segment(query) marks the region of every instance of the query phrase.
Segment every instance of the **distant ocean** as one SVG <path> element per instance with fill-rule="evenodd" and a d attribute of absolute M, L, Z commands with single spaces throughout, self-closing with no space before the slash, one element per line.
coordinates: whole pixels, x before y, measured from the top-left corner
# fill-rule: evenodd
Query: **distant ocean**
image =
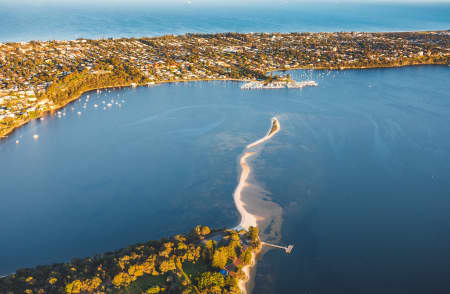
<path fill-rule="evenodd" d="M 0 275 L 12 272 L 18 268 L 59 262 L 116 249 L 132 244 L 188 231 L 197 224 L 207 224 L 215 228 L 235 226 L 240 220 L 231 197 L 238 179 L 237 159 L 246 145 L 264 135 L 274 114 L 279 118 L 282 129 L 253 161 L 253 184 L 282 208 L 281 244 L 296 244 L 290 256 L 279 250 L 271 250 L 257 264 L 254 294 L 399 293 L 450 293 L 450 230 L 450 136 L 449 66 L 422 66 L 405 68 L 339 71 L 291 71 L 296 80 L 313 79 L 320 86 L 291 91 L 241 91 L 238 82 L 206 82 L 167 84 L 149 88 L 143 87 L 91 94 L 89 104 L 85 96 L 63 109 L 66 117 L 50 116 L 22 127 L 0 143 L 0 248 Z M 195 4 L 170 7 L 133 6 L 81 7 L 6 4 L 0 0 L 0 42 L 35 40 L 155 36 L 169 34 L 230 32 L 355 31 L 390 31 L 445 30 L 450 28 L 450 4 L 383 5 L 379 4 L 283 4 L 260 6 L 200 6 Z M 92 105 L 121 99 L 123 106 L 101 110 Z M 39 134 L 39 140 L 33 139 L 33 134 Z"/>
<path fill-rule="evenodd" d="M 228 32 L 288 32 L 299 31 L 303 32 L 368 31 L 402 31 L 425 30 L 445 30 L 450 28 L 450 3 L 432 4 L 340 4 L 336 3 L 318 4 L 273 4 L 232 6 L 185 4 L 176 6 L 132 5 L 109 5 L 105 7 L 100 5 L 92 6 L 81 5 L 76 7 L 60 4 L 56 6 L 34 4 L 30 5 L 0 3 L 0 42 L 39 40 L 61 40 L 81 38 L 99 38 L 157 36 L 167 34 L 183 34 L 188 32 L 205 33 Z"/>

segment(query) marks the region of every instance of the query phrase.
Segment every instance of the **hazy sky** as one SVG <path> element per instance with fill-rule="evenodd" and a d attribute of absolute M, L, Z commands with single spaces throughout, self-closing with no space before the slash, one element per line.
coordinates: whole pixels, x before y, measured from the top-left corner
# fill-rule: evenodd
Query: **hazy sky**
<path fill-rule="evenodd" d="M 11 3 L 56 4 L 98 4 L 128 4 L 132 3 L 151 4 L 208 4 L 255 4 L 263 2 L 269 4 L 283 3 L 285 4 L 289 3 L 316 2 L 321 2 L 344 3 L 348 2 L 357 3 L 383 2 L 390 3 L 434 3 L 432 2 L 450 3 L 450 0 L 282 0 L 278 1 L 270 0 L 163 0 L 165 1 L 157 0 L 67 0 L 63 1 L 59 0 L 0 0 L 0 3 Z"/>
<path fill-rule="evenodd" d="M 428 4 L 439 3 L 450 4 L 450 0 L 0 0 L 0 11 L 3 4 L 22 8 L 27 6 L 32 7 L 72 8 L 79 7 L 105 7 L 115 9 L 122 9 L 122 7 L 131 8 L 139 8 L 140 6 L 166 8 L 185 8 L 189 7 L 194 8 L 202 6 L 207 7 L 246 7 L 254 5 L 265 7 L 281 8 L 291 4 L 296 4 L 301 5 L 301 3 L 310 4 L 331 3 L 337 5 L 347 3 L 368 4 L 373 3 L 400 4 L 408 3 L 415 4 Z"/>

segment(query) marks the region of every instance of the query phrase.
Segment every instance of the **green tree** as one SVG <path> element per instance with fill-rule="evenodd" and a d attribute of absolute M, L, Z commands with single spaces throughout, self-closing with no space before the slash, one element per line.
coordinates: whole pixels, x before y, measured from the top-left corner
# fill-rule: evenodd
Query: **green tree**
<path fill-rule="evenodd" d="M 239 235 L 238 233 L 233 231 L 231 234 L 231 240 L 234 241 L 239 241 L 240 239 Z"/>
<path fill-rule="evenodd" d="M 201 228 L 201 232 L 200 233 L 205 236 L 205 235 L 209 235 L 211 232 L 210 228 L 208 226 L 204 226 Z"/>
<path fill-rule="evenodd" d="M 214 287 L 223 287 L 224 285 L 224 279 L 223 275 L 217 272 L 203 272 L 198 281 L 198 287 L 202 290 L 209 289 L 207 288 Z"/>
<path fill-rule="evenodd" d="M 147 289 L 145 293 L 149 294 L 153 294 L 160 293 L 161 290 L 159 286 L 157 285 L 152 287 L 148 289 Z"/>
<path fill-rule="evenodd" d="M 244 264 L 250 264 L 251 262 L 252 257 L 252 253 L 248 250 L 246 250 L 243 254 L 241 259 Z"/>
<path fill-rule="evenodd" d="M 259 241 L 258 232 L 258 228 L 256 227 L 250 226 L 249 228 L 249 232 L 250 240 L 254 242 Z"/>
<path fill-rule="evenodd" d="M 167 259 L 167 260 L 162 261 L 159 267 L 160 271 L 163 273 L 170 271 L 174 271 L 176 268 L 175 262 L 171 259 Z"/>
<path fill-rule="evenodd" d="M 228 256 L 228 252 L 227 248 L 223 247 L 221 247 L 214 252 L 211 265 L 214 267 L 221 269 L 225 267 L 227 262 Z"/>

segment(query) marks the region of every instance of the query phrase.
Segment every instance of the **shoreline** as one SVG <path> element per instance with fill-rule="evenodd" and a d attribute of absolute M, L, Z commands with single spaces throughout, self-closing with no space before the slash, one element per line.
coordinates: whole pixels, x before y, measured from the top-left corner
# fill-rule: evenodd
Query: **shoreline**
<path fill-rule="evenodd" d="M 16 130 L 32 121 L 40 118 L 48 114 L 60 109 L 77 100 L 84 94 L 98 90 L 117 88 L 134 88 L 133 83 L 127 84 L 99 87 L 86 90 L 52 109 L 43 112 L 36 117 L 27 119 L 15 125 L 8 128 L 2 133 L 0 135 L 0 141 L 9 137 Z M 363 70 L 367 69 L 398 68 L 412 66 L 445 66 L 445 64 L 433 63 L 412 63 L 414 64 L 394 65 L 388 65 L 384 66 L 380 65 L 357 67 L 318 67 L 300 66 L 296 67 L 272 69 L 265 72 L 265 74 L 282 71 L 299 70 L 355 70 L 359 69 Z M 211 79 L 204 78 L 206 79 L 173 80 L 164 80 L 156 82 L 153 84 L 138 84 L 137 87 L 154 86 L 161 84 L 180 83 L 210 81 L 230 81 L 243 82 L 256 81 L 256 79 L 247 79 L 243 78 L 241 79 L 231 78 L 219 79 L 221 78 Z"/>
<path fill-rule="evenodd" d="M 409 64 L 393 64 L 379 65 L 381 64 L 362 66 L 337 66 L 333 67 L 319 66 L 298 66 L 286 68 L 269 70 L 264 73 L 268 74 L 281 71 L 281 72 L 285 71 L 298 70 L 328 70 L 332 71 L 349 70 L 357 70 L 380 69 L 401 68 L 405 67 L 428 66 L 448 66 L 444 63 L 411 63 Z"/>
<path fill-rule="evenodd" d="M 253 252 L 250 264 L 243 267 L 242 270 L 243 271 L 245 275 L 245 279 L 240 279 L 238 285 L 240 289 L 243 294 L 251 293 L 250 285 L 248 284 L 250 281 L 252 277 L 252 273 L 255 266 L 256 266 L 257 260 L 256 261 L 257 256 L 261 253 L 262 249 L 262 245 L 260 245 L 260 247 Z"/>
<path fill-rule="evenodd" d="M 69 104 L 77 100 L 82 96 L 87 93 L 93 92 L 99 90 L 120 88 L 136 88 L 132 84 L 134 83 L 129 83 L 131 84 L 98 87 L 86 90 L 79 94 L 69 99 L 62 104 L 58 105 L 53 109 L 47 110 L 41 113 L 37 117 L 27 119 L 14 126 L 12 126 L 5 131 L 4 133 L 0 134 L 0 141 L 7 138 L 16 130 L 34 120 L 40 119 L 41 117 L 65 107 Z M 138 84 L 137 87 L 142 87 L 155 86 L 161 84 L 171 83 L 188 82 L 214 81 L 233 81 L 244 82 L 250 80 L 244 79 L 195 79 L 193 80 L 181 80 L 165 81 L 167 80 L 162 81 L 154 82 L 154 84 Z"/>
<path fill-rule="evenodd" d="M 238 229 L 242 228 L 247 230 L 251 226 L 258 227 L 257 223 L 259 216 L 249 213 L 246 209 L 246 203 L 242 199 L 242 191 L 248 184 L 247 180 L 251 172 L 251 169 L 246 160 L 258 152 L 250 151 L 245 153 L 240 157 L 239 164 L 240 162 L 241 172 L 238 184 L 233 194 L 233 198 L 237 209 L 241 216 L 240 223 L 233 229 Z M 251 263 L 243 267 L 242 270 L 245 274 L 246 278 L 239 281 L 239 287 L 242 293 L 247 294 L 248 292 L 247 284 L 250 279 L 252 270 L 256 264 L 256 256 L 262 251 L 262 245 L 260 245 L 259 249 L 252 253 Z M 244 149 L 250 149 L 263 143 L 271 139 L 274 135 L 280 131 L 281 127 L 277 118 L 273 116 L 271 127 L 267 134 L 263 137 L 254 142 L 247 145 Z"/>

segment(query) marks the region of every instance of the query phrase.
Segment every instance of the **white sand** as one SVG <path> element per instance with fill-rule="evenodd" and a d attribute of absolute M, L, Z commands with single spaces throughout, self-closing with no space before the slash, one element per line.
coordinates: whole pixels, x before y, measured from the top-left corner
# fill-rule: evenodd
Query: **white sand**
<path fill-rule="evenodd" d="M 245 204 L 242 200 L 242 190 L 248 185 L 247 180 L 250 174 L 251 170 L 246 161 L 249 157 L 255 154 L 255 152 L 247 152 L 240 158 L 240 165 L 242 170 L 239 182 L 234 192 L 234 199 L 237 209 L 241 215 L 241 223 L 235 228 L 243 228 L 247 230 L 251 226 L 257 227 L 257 216 L 250 213 L 245 209 Z M 280 130 L 280 126 L 279 122 L 276 117 L 272 118 L 272 123 L 271 128 L 266 136 L 246 146 L 247 149 L 254 147 L 267 141 L 273 137 Z M 271 134 L 272 124 L 276 124 L 276 129 Z"/>
<path fill-rule="evenodd" d="M 263 219 L 262 217 L 250 213 L 246 208 L 246 203 L 243 202 L 242 197 L 242 192 L 245 187 L 249 185 L 247 181 L 251 171 L 251 169 L 247 163 L 248 158 L 255 154 L 255 152 L 246 152 L 240 159 L 240 165 L 242 170 L 240 177 L 239 182 L 233 194 L 236 207 L 239 212 L 241 216 L 241 221 L 239 225 L 234 229 L 240 229 L 242 228 L 248 230 L 250 226 L 257 227 L 257 221 Z M 268 133 L 262 138 L 246 146 L 246 149 L 252 148 L 261 144 L 267 141 L 273 137 L 280 129 L 280 124 L 275 116 L 272 120 L 272 124 L 270 129 Z M 239 283 L 239 287 L 244 294 L 247 294 L 246 284 L 249 279 L 250 275 L 250 269 L 256 262 L 255 258 L 255 254 L 253 254 L 251 264 L 243 267 L 243 271 L 246 275 L 246 279 L 240 280 Z M 276 129 L 271 133 L 272 127 L 275 123 Z"/>
<path fill-rule="evenodd" d="M 238 185 L 235 190 L 234 194 L 234 198 L 235 204 L 241 216 L 241 223 L 236 227 L 241 228 L 248 230 L 250 226 L 257 227 L 256 216 L 249 213 L 245 208 L 245 204 L 242 200 L 242 191 L 244 187 L 248 185 L 247 180 L 251 170 L 246 161 L 246 159 L 254 154 L 254 152 L 247 152 L 240 158 L 240 165 L 242 170 L 240 178 Z"/>
<path fill-rule="evenodd" d="M 271 128 L 266 136 L 248 145 L 247 146 L 246 148 L 248 149 L 256 146 L 272 138 L 280 129 L 280 125 L 278 120 L 275 116 L 273 119 L 272 117 L 272 123 Z M 276 129 L 274 132 L 270 133 L 272 128 L 273 124 L 275 124 L 277 128 Z"/>
<path fill-rule="evenodd" d="M 257 254 L 253 253 L 250 265 L 247 265 L 242 268 L 242 269 L 246 276 L 246 278 L 239 281 L 238 285 L 241 290 L 241 291 L 243 294 L 247 294 L 247 289 L 246 285 L 249 280 L 250 276 L 250 268 L 256 264 L 256 255 Z"/>

